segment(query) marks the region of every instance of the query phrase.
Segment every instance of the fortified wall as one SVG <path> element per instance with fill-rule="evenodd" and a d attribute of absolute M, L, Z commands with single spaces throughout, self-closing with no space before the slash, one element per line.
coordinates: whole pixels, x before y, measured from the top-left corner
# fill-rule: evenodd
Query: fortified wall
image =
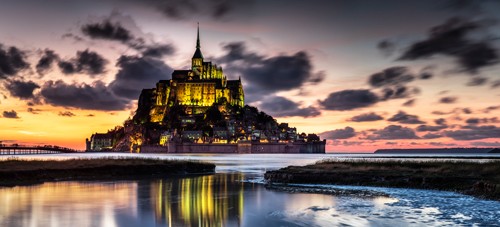
<path fill-rule="evenodd" d="M 325 153 L 325 149 L 326 141 L 308 142 L 275 143 L 265 143 L 245 141 L 241 141 L 236 144 L 203 144 L 170 142 L 167 146 L 149 145 L 142 145 L 140 151 L 142 153 L 232 153 L 236 154 L 249 153 Z"/>

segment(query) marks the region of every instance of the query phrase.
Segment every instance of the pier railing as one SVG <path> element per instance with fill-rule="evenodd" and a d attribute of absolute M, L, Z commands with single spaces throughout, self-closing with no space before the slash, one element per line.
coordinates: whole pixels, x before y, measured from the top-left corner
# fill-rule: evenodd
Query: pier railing
<path fill-rule="evenodd" d="M 47 145 L 41 146 L 37 146 L 15 145 L 0 145 L 0 155 L 13 155 L 34 154 L 49 154 L 68 153 L 72 153 L 83 152 L 81 151 L 73 149 L 57 146 Z"/>

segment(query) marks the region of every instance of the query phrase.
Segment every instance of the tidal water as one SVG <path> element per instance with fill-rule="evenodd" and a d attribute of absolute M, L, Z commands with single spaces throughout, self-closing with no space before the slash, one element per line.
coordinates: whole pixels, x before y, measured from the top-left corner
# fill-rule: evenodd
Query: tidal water
<path fill-rule="evenodd" d="M 203 226 L 454 226 L 500 226 L 500 202 L 480 199 L 451 192 L 389 188 L 328 185 L 295 185 L 302 187 L 315 187 L 334 188 L 338 190 L 355 190 L 381 192 L 387 195 L 366 197 L 353 194 L 338 196 L 308 193 L 289 193 L 266 189 L 262 179 L 265 171 L 292 165 L 301 165 L 313 163 L 324 158 L 343 159 L 356 159 L 365 155 L 283 155 L 250 154 L 240 155 L 141 155 L 141 157 L 207 161 L 217 164 L 216 174 L 199 176 L 172 178 L 123 181 L 81 181 L 51 182 L 30 186 L 0 187 L 0 226 Z M 16 156 L 21 158 L 38 159 L 59 159 L 74 158 L 76 155 L 58 155 Z M 131 154 L 82 154 L 77 157 L 138 156 Z M 419 160 L 431 161 L 437 159 L 432 157 L 421 158 L 414 157 Z M 488 161 L 488 159 L 466 159 L 470 161 Z M 450 161 L 457 157 L 444 157 Z"/>

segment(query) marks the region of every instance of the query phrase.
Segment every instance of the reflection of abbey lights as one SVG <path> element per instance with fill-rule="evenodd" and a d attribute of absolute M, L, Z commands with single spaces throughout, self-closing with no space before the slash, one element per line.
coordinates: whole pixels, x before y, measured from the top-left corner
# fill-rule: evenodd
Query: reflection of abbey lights
<path fill-rule="evenodd" d="M 179 179 L 179 181 L 158 181 L 153 183 L 151 191 L 151 198 L 158 198 L 153 201 L 155 210 L 155 215 L 158 222 L 166 222 L 170 226 L 238 226 L 242 223 L 244 199 L 243 198 L 243 183 L 238 184 L 230 183 L 243 180 L 243 175 L 211 175 L 192 178 Z"/>
<path fill-rule="evenodd" d="M 6 188 L 0 189 L 0 218 L 0 226 L 12 226 L 12 223 L 22 223 L 21 226 L 38 226 L 42 223 L 52 223 L 51 226 L 71 226 L 70 223 L 79 223 L 78 226 L 90 226 L 97 225 L 102 226 L 119 226 L 115 221 L 115 210 L 119 207 L 125 212 L 132 216 L 137 215 L 136 192 L 137 184 L 125 183 L 115 183 L 107 185 L 103 184 L 67 182 L 58 182 L 56 183 L 45 183 L 41 185 L 33 186 Z M 95 201 L 89 204 L 88 201 Z M 18 217 L 22 217 L 20 222 Z M 98 200 L 99 204 L 94 203 Z"/>

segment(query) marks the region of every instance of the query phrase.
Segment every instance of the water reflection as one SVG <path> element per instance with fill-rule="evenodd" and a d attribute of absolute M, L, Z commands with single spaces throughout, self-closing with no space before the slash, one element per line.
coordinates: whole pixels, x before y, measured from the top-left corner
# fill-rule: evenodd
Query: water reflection
<path fill-rule="evenodd" d="M 68 226 L 77 224 L 77 226 L 240 226 L 244 209 L 244 186 L 242 174 L 218 174 L 197 177 L 153 180 L 146 180 L 127 182 L 65 182 L 47 183 L 39 185 L 8 188 L 0 188 L 0 226 Z"/>
<path fill-rule="evenodd" d="M 244 202 L 243 193 L 244 187 L 242 182 L 243 178 L 242 174 L 228 175 L 219 175 L 221 174 L 190 178 L 184 178 L 176 180 L 163 180 L 152 182 L 150 194 L 152 199 L 151 205 L 155 210 L 155 216 L 158 223 L 165 224 L 169 226 L 240 226 Z"/>
<path fill-rule="evenodd" d="M 69 226 L 76 223 L 80 226 L 117 226 L 114 217 L 117 207 L 122 212 L 133 216 L 137 214 L 137 203 L 136 199 L 137 185 L 128 183 L 115 183 L 111 184 L 101 183 L 99 184 L 93 183 L 57 182 L 59 183 L 47 183 L 42 185 L 7 188 L 0 188 L 0 226 Z"/>
<path fill-rule="evenodd" d="M 352 196 L 335 196 L 318 194 L 288 193 L 267 190 L 261 183 L 251 183 L 254 177 L 261 178 L 260 175 L 237 174 L 219 174 L 193 177 L 113 182 L 55 182 L 38 185 L 7 188 L 0 188 L 0 226 L 142 226 L 331 226 L 411 226 L 499 225 L 500 209 L 500 202 L 481 200 L 449 192 L 401 189 L 373 188 L 371 190 L 387 192 L 392 197 L 379 197 L 371 198 Z M 339 189 L 357 188 L 353 186 L 334 186 Z"/>

